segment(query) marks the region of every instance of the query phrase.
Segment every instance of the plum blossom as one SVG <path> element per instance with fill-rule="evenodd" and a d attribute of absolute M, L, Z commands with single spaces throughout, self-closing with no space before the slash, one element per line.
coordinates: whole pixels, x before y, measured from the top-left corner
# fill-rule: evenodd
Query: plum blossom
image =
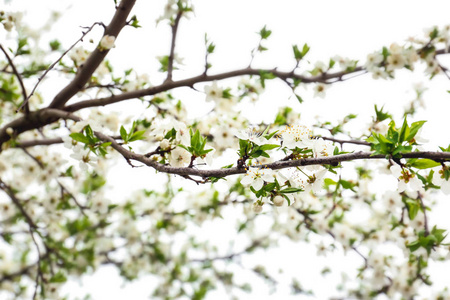
<path fill-rule="evenodd" d="M 440 186 L 440 187 L 442 191 L 445 195 L 449 195 L 450 193 L 450 180 L 446 180 L 444 174 L 444 168 L 439 168 L 441 169 L 435 169 L 433 175 L 432 181 L 434 185 Z M 445 167 L 448 168 L 448 166 Z"/>
<path fill-rule="evenodd" d="M 72 51 L 70 52 L 69 56 L 75 64 L 75 65 L 79 67 L 80 66 L 86 61 L 90 53 L 88 51 L 81 47 L 77 47 Z"/>
<path fill-rule="evenodd" d="M 369 71 L 371 71 L 376 67 L 378 67 L 381 62 L 382 62 L 384 58 L 382 54 L 378 52 L 374 52 L 367 55 L 365 66 Z"/>
<path fill-rule="evenodd" d="M 324 98 L 326 94 L 326 90 L 328 87 L 328 86 L 322 83 L 319 83 L 315 85 L 313 89 L 314 93 L 314 97 L 317 97 Z"/>
<path fill-rule="evenodd" d="M 208 102 L 212 101 L 216 102 L 220 101 L 223 97 L 223 89 L 217 85 L 217 81 L 213 81 L 212 85 L 210 86 L 205 86 L 204 90 L 205 90 L 206 97 L 206 101 Z"/>
<path fill-rule="evenodd" d="M 400 208 L 401 208 L 403 204 L 401 195 L 397 192 L 391 191 L 387 191 L 383 194 L 382 199 L 384 204 L 383 207 L 388 211 L 393 213 L 394 212 Z"/>
<path fill-rule="evenodd" d="M 186 150 L 180 147 L 176 147 L 175 149 L 171 151 L 169 160 L 172 167 L 183 167 L 187 164 L 190 163 L 191 157 L 191 153 L 190 153 Z"/>
<path fill-rule="evenodd" d="M 114 36 L 104 35 L 100 42 L 100 50 L 103 51 L 108 50 L 115 47 L 115 38 Z"/>
<path fill-rule="evenodd" d="M 400 193 L 405 191 L 408 187 L 412 190 L 415 191 L 419 191 L 423 190 L 422 183 L 414 173 L 410 173 L 409 170 L 406 169 L 396 164 L 390 167 L 391 172 L 395 177 L 399 179 L 397 191 Z"/>
<path fill-rule="evenodd" d="M 270 169 L 262 169 L 255 167 L 250 167 L 247 171 L 246 175 L 245 175 L 241 181 L 241 184 L 247 186 L 249 185 L 258 191 L 259 190 L 263 187 L 265 181 L 266 182 L 274 182 L 275 178 L 273 174 L 274 172 Z"/>
<path fill-rule="evenodd" d="M 296 147 L 301 148 L 307 148 L 311 147 L 313 143 L 312 136 L 312 131 L 305 126 L 296 124 L 288 126 L 282 131 L 281 130 L 281 135 L 283 139 L 283 146 L 291 149 Z"/>
<path fill-rule="evenodd" d="M 163 121 L 159 122 L 152 131 L 151 134 L 155 136 L 159 140 L 163 140 L 166 133 L 175 128 L 176 134 L 175 138 L 178 143 L 185 145 L 190 145 L 190 134 L 188 129 L 185 123 L 174 120 L 174 119 L 167 118 Z"/>
<path fill-rule="evenodd" d="M 335 147 L 330 141 L 326 141 L 321 138 L 313 140 L 313 144 L 312 149 L 313 149 L 314 157 L 325 157 L 332 156 L 334 152 Z"/>
<path fill-rule="evenodd" d="M 265 138 L 261 137 L 261 133 L 259 132 L 254 128 L 247 128 L 249 129 L 237 131 L 233 134 L 237 137 L 242 140 L 247 140 L 254 143 L 258 145 L 262 145 L 266 143 L 267 141 Z"/>
<path fill-rule="evenodd" d="M 274 205 L 280 207 L 281 205 L 282 207 L 285 202 L 285 201 L 284 197 L 280 195 L 276 195 L 276 196 L 272 198 L 272 201 Z"/>
<path fill-rule="evenodd" d="M 79 160 L 79 165 L 82 170 L 87 170 L 89 165 L 90 166 L 95 167 L 98 160 L 97 156 L 92 155 L 92 151 L 88 150 L 90 149 L 85 149 L 83 145 L 77 144 L 77 145 L 73 147 L 74 154 L 73 152 L 70 156 L 70 157 L 75 158 L 73 159 Z"/>

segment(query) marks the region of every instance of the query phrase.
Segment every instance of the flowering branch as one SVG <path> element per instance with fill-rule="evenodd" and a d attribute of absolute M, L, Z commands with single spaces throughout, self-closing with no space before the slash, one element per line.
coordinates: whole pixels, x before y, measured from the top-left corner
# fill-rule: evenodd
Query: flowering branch
<path fill-rule="evenodd" d="M 214 177 L 224 177 L 239 174 L 243 174 L 247 172 L 243 167 L 235 167 L 224 169 L 202 170 L 186 167 L 173 167 L 159 163 L 154 160 L 143 155 L 132 152 L 124 148 L 111 138 L 99 132 L 95 132 L 95 135 L 101 140 L 105 142 L 111 142 L 111 146 L 122 155 L 125 159 L 138 161 L 161 172 L 183 176 L 189 175 L 192 176 L 199 176 L 203 178 Z M 364 159 L 386 159 L 386 155 L 374 155 L 370 152 L 364 152 L 360 151 L 354 153 L 332 156 L 316 158 L 306 158 L 302 159 L 285 161 L 281 160 L 276 162 L 257 166 L 261 168 L 266 168 L 274 170 L 295 167 L 311 165 L 335 165 L 342 162 Z M 450 153 L 446 152 L 417 152 L 403 153 L 402 158 L 426 158 L 439 161 L 450 160 Z"/>
<path fill-rule="evenodd" d="M 70 47 L 53 63 L 48 67 L 42 75 L 38 78 L 37 82 L 28 96 L 24 98 L 24 102 L 21 105 L 16 111 L 20 111 L 25 105 L 25 109 L 27 112 L 28 102 L 29 100 L 34 93 L 40 83 L 49 72 L 53 69 L 56 64 L 60 62 L 63 57 L 70 51 L 81 41 L 82 41 L 85 36 L 94 28 L 94 26 L 101 24 L 101 23 L 96 22 L 88 28 L 87 29 L 87 30 L 83 32 L 81 37 Z"/>
<path fill-rule="evenodd" d="M 16 68 L 15 65 L 5 49 L 4 49 L 2 45 L 0 43 L 0 49 L 4 54 L 8 61 L 8 62 L 17 78 L 21 87 L 22 93 L 23 99 L 24 97 L 24 102 L 20 108 L 19 107 L 19 111 L 26 103 L 28 98 L 27 96 L 26 89 L 23 83 L 22 78 L 20 74 Z M 29 107 L 27 104 L 25 107 L 25 113 L 27 114 L 29 111 Z"/>
<path fill-rule="evenodd" d="M 51 108 L 60 108 L 86 84 L 100 64 L 109 52 L 109 50 L 98 47 L 94 50 L 86 61 L 79 70 L 74 79 L 63 89 L 57 94 L 49 106 Z M 122 29 L 127 23 L 127 18 L 134 5 L 136 0 L 122 0 L 113 17 L 109 25 L 105 29 L 104 36 L 117 37 Z"/>

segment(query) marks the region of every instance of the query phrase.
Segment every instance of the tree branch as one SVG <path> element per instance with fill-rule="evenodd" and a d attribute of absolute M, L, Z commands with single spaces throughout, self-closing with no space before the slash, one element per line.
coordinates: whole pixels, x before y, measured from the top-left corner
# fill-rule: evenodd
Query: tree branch
<path fill-rule="evenodd" d="M 310 83 L 325 82 L 330 79 L 338 78 L 350 73 L 362 71 L 363 67 L 357 67 L 354 71 L 348 72 L 339 72 L 323 74 L 318 76 L 306 76 L 295 74 L 291 72 L 284 72 L 274 69 L 270 70 L 262 69 L 254 69 L 249 67 L 243 69 L 226 72 L 213 75 L 207 75 L 203 73 L 197 76 L 177 81 L 167 81 L 160 85 L 145 89 L 127 92 L 109 97 L 86 100 L 70 105 L 63 107 L 64 110 L 72 112 L 85 108 L 92 107 L 103 106 L 131 99 L 154 95 L 172 89 L 182 87 L 191 87 L 195 84 L 203 82 L 208 82 L 246 75 L 253 75 L 258 76 L 262 73 L 271 73 L 282 80 L 297 79 L 304 83 Z"/>
<path fill-rule="evenodd" d="M 80 68 L 74 79 L 62 90 L 56 95 L 49 107 L 52 108 L 61 108 L 73 96 L 80 90 L 81 90 L 91 77 L 94 72 L 109 52 L 108 50 L 96 48 L 91 54 L 84 64 Z M 110 23 L 105 30 L 104 35 L 107 35 L 117 37 L 122 29 L 127 23 L 127 18 L 134 5 L 136 0 L 122 0 L 113 17 Z"/>
<path fill-rule="evenodd" d="M 38 82 L 36 83 L 28 97 L 25 98 L 23 104 L 16 110 L 19 111 L 25 106 L 26 111 L 28 107 L 28 102 L 30 98 L 34 93 L 40 83 L 43 79 L 54 67 L 73 47 L 81 41 L 82 41 L 85 36 L 94 28 L 94 26 L 99 24 L 101 23 L 94 23 L 93 25 L 86 30 L 78 40 L 61 55 L 53 64 L 48 67 L 42 75 L 38 78 Z"/>
<path fill-rule="evenodd" d="M 186 167 L 173 167 L 159 163 L 143 155 L 132 152 L 119 145 L 115 140 L 99 132 L 94 132 L 97 137 L 105 142 L 111 142 L 111 146 L 122 155 L 125 159 L 138 161 L 161 172 L 183 176 L 189 175 L 192 176 L 198 176 L 203 178 L 214 177 L 224 177 L 237 174 L 243 174 L 247 172 L 244 168 L 236 167 L 225 169 L 202 170 Z M 308 158 L 296 160 L 283 161 L 283 160 L 268 164 L 260 165 L 257 167 L 268 168 L 274 170 L 300 166 L 315 165 L 334 165 L 346 161 L 350 161 L 364 159 L 386 159 L 386 155 L 374 155 L 370 152 L 364 152 L 360 151 L 354 153 L 332 156 L 316 158 Z M 411 152 L 411 153 L 402 153 L 402 158 L 426 158 L 439 161 L 446 160 L 450 160 L 450 152 Z"/>
<path fill-rule="evenodd" d="M 17 78 L 21 87 L 22 93 L 22 95 L 24 99 L 22 104 L 19 108 L 19 111 L 25 104 L 25 113 L 28 114 L 29 112 L 29 107 L 26 102 L 27 102 L 28 99 L 25 86 L 24 85 L 20 74 L 16 68 L 12 60 L 5 49 L 4 49 L 2 45 L 0 43 L 0 48 L 6 57 L 8 61 L 9 64 L 13 70 L 13 72 Z"/>
<path fill-rule="evenodd" d="M 172 76 L 174 65 L 173 67 L 175 55 L 175 49 L 176 39 L 178 27 L 181 17 L 183 13 L 184 12 L 180 11 L 177 14 L 176 18 L 173 25 L 171 26 L 172 28 L 172 36 L 170 52 L 168 60 L 168 64 L 167 77 L 165 81 L 168 82 L 172 81 Z"/>

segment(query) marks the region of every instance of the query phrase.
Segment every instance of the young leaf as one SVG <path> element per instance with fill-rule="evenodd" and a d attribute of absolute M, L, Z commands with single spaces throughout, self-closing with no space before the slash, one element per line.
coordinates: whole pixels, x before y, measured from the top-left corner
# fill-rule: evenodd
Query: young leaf
<path fill-rule="evenodd" d="M 430 159 L 418 159 L 411 164 L 412 166 L 418 169 L 425 169 L 440 166 L 440 163 L 434 161 Z"/>

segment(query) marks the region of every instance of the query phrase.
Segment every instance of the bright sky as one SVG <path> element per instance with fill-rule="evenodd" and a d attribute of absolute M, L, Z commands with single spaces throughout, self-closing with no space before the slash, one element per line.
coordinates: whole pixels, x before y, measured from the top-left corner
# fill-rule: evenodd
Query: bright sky
<path fill-rule="evenodd" d="M 313 65 L 316 60 L 326 61 L 336 55 L 364 61 L 367 54 L 396 42 L 400 44 L 410 36 L 423 36 L 423 29 L 436 25 L 441 26 L 449 23 L 450 1 L 387 0 L 375 1 L 345 0 L 341 1 L 329 0 L 307 1 L 285 0 L 199 0 L 195 3 L 195 17 L 181 22 L 177 43 L 178 55 L 185 58 L 184 74 L 197 75 L 203 71 L 204 49 L 203 39 L 205 32 L 216 45 L 216 52 L 210 57 L 213 67 L 211 73 L 248 66 L 251 50 L 259 43 L 256 33 L 266 24 L 273 34 L 265 44 L 269 51 L 255 59 L 254 66 L 269 68 L 277 66 L 288 71 L 293 65 L 291 45 L 307 43 L 311 48 L 307 58 Z M 359 113 L 366 124 L 373 113 L 373 104 L 385 105 L 388 111 L 396 113 L 399 121 L 404 103 L 413 98 L 412 84 L 424 80 L 419 73 L 400 72 L 396 81 L 374 81 L 367 75 L 334 85 L 328 90 L 326 99 L 312 98 L 311 88 L 300 94 L 306 102 L 300 106 L 294 98 L 289 100 L 290 92 L 283 84 L 271 83 L 270 90 L 256 106 L 249 108 L 247 115 L 253 122 L 272 121 L 276 107 L 283 103 L 301 112 L 303 122 L 313 124 L 318 114 L 322 119 L 341 119 L 349 113 Z M 160 75 L 156 72 L 159 66 L 155 56 L 168 54 L 170 31 L 163 23 L 156 27 L 154 21 L 161 14 L 165 1 L 148 1 L 138 0 L 134 11 L 143 28 L 138 30 L 130 28 L 123 30 L 116 43 L 116 47 L 108 56 L 112 64 L 126 68 L 132 67 L 140 73 L 148 73 L 154 85 L 161 81 Z M 62 17 L 56 25 L 58 37 L 67 48 L 80 36 L 80 26 L 90 26 L 93 22 L 102 21 L 107 24 L 113 12 L 113 0 L 39 0 L 14 0 L 2 5 L 2 10 L 26 11 L 25 20 L 40 26 L 47 20 L 50 9 L 62 10 Z M 280 240 L 280 248 L 266 255 L 248 259 L 265 259 L 270 269 L 284 268 L 286 274 L 299 274 L 305 287 L 321 286 L 322 278 L 310 276 L 310 272 L 328 261 L 322 258 L 311 260 L 315 253 L 315 248 L 302 243 L 296 245 Z M 77 284 L 69 285 L 67 291 L 74 295 L 73 289 L 81 289 L 80 296 L 89 290 L 94 299 L 147 299 L 149 288 L 155 284 L 148 278 L 122 287 L 116 271 L 111 268 L 104 268 L 91 278 L 83 280 L 81 288 Z M 421 115 L 430 120 L 424 128 L 424 134 L 442 133 L 442 127 L 450 109 L 448 92 L 449 82 L 442 75 L 430 82 L 424 82 L 430 89 L 424 96 L 429 113 Z M 289 299 L 289 290 L 285 284 L 277 294 L 269 295 L 266 287 L 256 288 L 251 295 L 242 294 L 243 299 Z M 449 145 L 450 136 L 438 134 L 429 139 L 432 144 L 439 140 L 441 145 Z M 354 264 L 359 258 L 350 254 L 342 259 L 340 266 Z M 318 290 L 318 300 L 327 297 L 326 289 Z M 46 87 L 49 98 L 56 91 L 43 84 L 42 90 Z M 98 29 L 91 37 L 97 40 L 101 33 Z M 208 299 L 229 299 L 216 294 Z M 193 116 L 207 112 L 197 110 L 192 112 Z M 193 105 L 197 99 L 188 94 Z M 336 282 L 340 277 L 336 275 L 330 282 Z"/>

